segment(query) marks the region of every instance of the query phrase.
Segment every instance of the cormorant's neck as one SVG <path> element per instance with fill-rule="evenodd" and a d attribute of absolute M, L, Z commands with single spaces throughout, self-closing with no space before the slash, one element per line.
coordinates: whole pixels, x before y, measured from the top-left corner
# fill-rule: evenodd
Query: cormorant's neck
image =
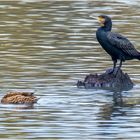
<path fill-rule="evenodd" d="M 111 21 L 107 22 L 103 27 L 100 27 L 106 31 L 111 31 L 112 27 L 112 22 Z"/>

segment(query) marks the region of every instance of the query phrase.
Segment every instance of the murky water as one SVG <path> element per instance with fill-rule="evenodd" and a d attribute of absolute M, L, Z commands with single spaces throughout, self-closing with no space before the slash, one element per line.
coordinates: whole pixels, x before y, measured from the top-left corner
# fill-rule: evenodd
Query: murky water
<path fill-rule="evenodd" d="M 113 19 L 113 30 L 127 36 L 134 44 L 136 48 L 140 50 L 140 21 L 139 12 L 140 14 L 139 0 L 135 1 L 128 0 L 84 1 L 23 1 L 13 2 L 0 2 L 0 77 L 1 97 L 9 90 L 34 90 L 36 94 L 40 99 L 38 103 L 34 107 L 28 108 L 22 106 L 0 105 L 0 131 L 0 138 L 21 139 L 33 139 L 64 140 L 68 139 L 73 140 L 113 139 L 132 140 L 140 139 L 140 66 L 140 62 L 136 60 L 126 62 L 123 66 L 123 70 L 128 73 L 135 84 L 134 88 L 129 91 L 124 91 L 117 95 L 122 97 L 123 101 L 119 101 L 115 93 L 106 90 L 88 89 L 78 89 L 75 84 L 87 74 L 92 73 L 102 72 L 113 65 L 110 58 L 96 41 L 95 34 L 98 24 L 95 19 L 88 17 L 91 15 L 96 17 L 101 14 L 105 14 L 110 15 Z"/>

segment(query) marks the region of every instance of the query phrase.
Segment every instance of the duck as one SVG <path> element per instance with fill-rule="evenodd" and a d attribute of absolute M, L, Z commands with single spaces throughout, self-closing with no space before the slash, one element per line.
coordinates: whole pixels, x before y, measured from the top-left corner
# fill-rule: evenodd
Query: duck
<path fill-rule="evenodd" d="M 13 91 L 9 91 L 11 92 L 7 92 L 1 100 L 1 103 L 4 104 L 32 104 L 37 103 L 38 99 L 36 96 L 35 97 L 33 92 L 25 92 Z"/>

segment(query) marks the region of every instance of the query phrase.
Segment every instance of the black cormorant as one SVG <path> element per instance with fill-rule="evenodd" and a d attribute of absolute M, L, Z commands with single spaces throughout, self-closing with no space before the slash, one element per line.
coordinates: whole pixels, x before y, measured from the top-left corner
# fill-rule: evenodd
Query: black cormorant
<path fill-rule="evenodd" d="M 101 27 L 99 27 L 96 33 L 96 37 L 98 41 L 103 48 L 111 57 L 113 61 L 114 66 L 113 67 L 112 71 L 109 73 L 113 73 L 117 63 L 117 60 L 120 60 L 119 68 L 121 68 L 122 64 L 123 61 L 127 60 L 138 59 L 140 60 L 140 52 L 137 51 L 134 47 L 132 43 L 125 37 L 117 33 L 111 32 L 112 27 L 112 23 L 111 18 L 105 15 L 100 15 L 98 18 L 98 20 L 101 25 Z"/>

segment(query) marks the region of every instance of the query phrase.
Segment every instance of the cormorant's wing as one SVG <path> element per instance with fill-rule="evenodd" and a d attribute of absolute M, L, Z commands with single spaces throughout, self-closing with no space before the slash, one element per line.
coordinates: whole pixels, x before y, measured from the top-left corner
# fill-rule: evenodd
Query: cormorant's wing
<path fill-rule="evenodd" d="M 133 45 L 128 39 L 121 35 L 117 33 L 109 32 L 107 34 L 107 38 L 110 43 L 115 47 L 121 50 L 126 54 L 132 56 L 138 56 L 139 54 L 139 52 L 135 49 Z"/>

